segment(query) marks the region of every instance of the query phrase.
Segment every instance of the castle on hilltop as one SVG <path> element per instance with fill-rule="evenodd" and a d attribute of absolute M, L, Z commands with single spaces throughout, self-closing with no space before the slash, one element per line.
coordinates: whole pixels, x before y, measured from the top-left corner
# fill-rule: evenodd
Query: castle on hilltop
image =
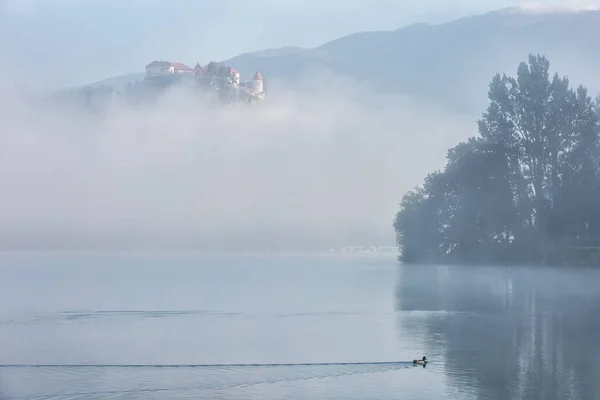
<path fill-rule="evenodd" d="M 238 71 L 232 67 L 223 65 L 214 61 L 209 62 L 204 68 L 198 62 L 195 67 L 191 68 L 185 64 L 160 60 L 156 60 L 146 66 L 145 79 L 143 80 L 150 82 L 173 78 L 190 84 L 199 89 L 204 90 L 208 89 L 216 92 L 221 100 L 231 102 L 240 102 L 254 103 L 258 101 L 263 100 L 266 94 L 263 79 L 259 72 L 255 73 L 251 81 L 245 82 L 240 82 L 240 75 Z"/>

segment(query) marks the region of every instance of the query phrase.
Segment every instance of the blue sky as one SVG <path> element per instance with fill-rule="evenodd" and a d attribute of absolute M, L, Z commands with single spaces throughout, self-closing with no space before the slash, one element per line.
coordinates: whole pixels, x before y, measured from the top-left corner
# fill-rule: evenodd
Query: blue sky
<path fill-rule="evenodd" d="M 600 0 L 549 0 L 533 2 L 488 0 L 402 0 L 170 0 L 0 0 L 0 34 L 8 40 L 0 41 L 0 53 L 4 59 L 14 60 L 12 73 L 24 73 L 32 84 L 56 87 L 93 81 L 107 77 L 142 70 L 146 63 L 156 58 L 175 60 L 190 64 L 230 58 L 244 52 L 284 46 L 313 47 L 338 37 L 365 30 L 392 30 L 416 22 L 438 23 L 458 17 L 517 5 L 584 7 L 597 6 Z"/>

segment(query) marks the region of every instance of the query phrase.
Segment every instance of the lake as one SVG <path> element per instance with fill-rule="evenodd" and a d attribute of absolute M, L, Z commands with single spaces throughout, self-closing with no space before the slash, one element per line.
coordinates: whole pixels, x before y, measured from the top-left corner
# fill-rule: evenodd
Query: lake
<path fill-rule="evenodd" d="M 401 266 L 392 256 L 360 255 L 294 255 L 164 256 L 55 254 L 39 255 L 7 254 L 0 256 L 0 399 L 403 399 L 600 399 L 600 289 L 600 271 L 593 269 L 522 267 Z M 430 362 L 425 368 L 410 363 L 425 354 Z"/>

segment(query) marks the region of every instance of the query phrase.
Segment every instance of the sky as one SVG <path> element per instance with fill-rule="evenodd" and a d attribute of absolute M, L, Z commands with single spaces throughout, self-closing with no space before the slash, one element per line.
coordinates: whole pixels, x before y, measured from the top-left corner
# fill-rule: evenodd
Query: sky
<path fill-rule="evenodd" d="M 374 30 L 394 30 L 416 22 L 439 23 L 463 16 L 506 7 L 525 6 L 534 9 L 560 7 L 576 8 L 593 7 L 600 4 L 600 0 L 542 0 L 538 1 L 462 0 L 449 1 L 445 0 L 330 0 L 213 0 L 0 0 L 0 34 L 7 39 L 0 42 L 0 52 L 4 59 L 12 60 L 12 74 L 27 75 L 27 82 L 37 87 L 56 88 L 93 82 L 112 76 L 141 71 L 146 64 L 155 59 L 177 60 L 189 64 L 228 59 L 241 53 L 285 46 L 314 47 L 336 38 L 361 31 Z"/>

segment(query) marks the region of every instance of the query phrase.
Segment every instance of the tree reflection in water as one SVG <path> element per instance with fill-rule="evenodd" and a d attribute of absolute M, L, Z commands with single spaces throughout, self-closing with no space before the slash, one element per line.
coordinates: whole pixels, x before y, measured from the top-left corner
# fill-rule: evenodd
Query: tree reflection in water
<path fill-rule="evenodd" d="M 597 337 L 600 326 L 600 270 L 577 268 L 514 267 L 410 266 L 401 265 L 399 269 L 396 290 L 396 309 L 398 316 L 399 334 L 419 337 L 430 360 L 442 365 L 448 380 L 448 386 L 466 397 L 470 394 L 479 399 L 522 399 L 567 400 L 600 399 L 600 341 Z"/>

